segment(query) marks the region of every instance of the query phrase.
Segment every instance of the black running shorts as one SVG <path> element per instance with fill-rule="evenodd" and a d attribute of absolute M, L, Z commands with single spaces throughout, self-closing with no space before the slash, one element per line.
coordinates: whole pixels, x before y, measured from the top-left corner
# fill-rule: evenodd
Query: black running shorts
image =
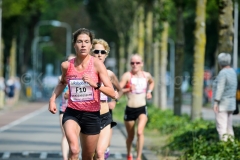
<path fill-rule="evenodd" d="M 127 121 L 134 121 L 138 118 L 140 114 L 145 114 L 147 117 L 147 106 L 137 107 L 139 108 L 133 108 L 126 106 L 125 111 L 124 120 Z"/>
<path fill-rule="evenodd" d="M 89 135 L 93 135 L 101 133 L 100 132 L 100 111 L 94 112 L 81 111 L 77 110 L 67 107 L 63 116 L 62 124 L 63 124 L 68 120 L 73 120 L 77 122 L 81 128 L 81 133 Z"/>
<path fill-rule="evenodd" d="M 110 124 L 111 128 L 112 128 L 117 125 L 117 123 L 113 121 L 112 116 L 110 112 L 106 112 L 108 113 L 105 113 L 101 115 L 100 114 L 101 122 L 101 127 L 100 128 L 102 129 L 106 127 L 106 126 Z"/>

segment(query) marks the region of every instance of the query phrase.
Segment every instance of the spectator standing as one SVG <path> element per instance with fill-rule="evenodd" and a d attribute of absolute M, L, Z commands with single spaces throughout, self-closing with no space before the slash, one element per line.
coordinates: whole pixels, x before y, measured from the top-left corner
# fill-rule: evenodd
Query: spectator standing
<path fill-rule="evenodd" d="M 237 80 L 237 75 L 234 69 L 230 66 L 231 62 L 231 55 L 227 53 L 220 53 L 218 56 L 218 63 L 221 69 L 216 78 L 213 82 L 213 108 L 215 113 L 216 119 L 216 128 L 218 132 L 219 136 L 219 139 L 225 141 L 228 139 L 228 136 L 224 136 L 227 135 L 234 136 L 234 134 L 232 124 L 232 118 L 233 114 L 232 114 L 236 107 L 236 102 Z"/>

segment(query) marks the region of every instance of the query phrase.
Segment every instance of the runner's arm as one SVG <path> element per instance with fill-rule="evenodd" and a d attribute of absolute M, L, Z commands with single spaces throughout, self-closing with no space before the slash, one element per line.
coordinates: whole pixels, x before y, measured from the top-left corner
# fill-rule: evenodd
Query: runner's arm
<path fill-rule="evenodd" d="M 122 87 L 122 92 L 125 93 L 132 91 L 131 90 L 131 86 L 127 86 L 126 88 L 127 83 L 129 83 L 128 80 L 128 76 L 129 78 L 128 72 L 127 72 L 123 74 L 121 79 L 120 84 L 119 82 L 121 89 Z"/>
<path fill-rule="evenodd" d="M 114 99 L 116 99 L 115 91 L 114 90 L 112 84 L 108 75 L 107 70 L 104 64 L 99 60 L 95 59 L 94 61 L 94 65 L 96 70 L 98 73 L 101 80 L 104 85 L 99 88 L 100 91 L 106 95 Z M 93 84 L 95 85 L 94 88 L 98 87 L 97 86 L 97 84 Z"/>
<path fill-rule="evenodd" d="M 123 94 L 122 89 L 116 76 L 112 71 L 111 77 L 112 81 L 112 83 L 118 92 L 118 97 L 119 99 L 122 95 Z"/>
<path fill-rule="evenodd" d="M 154 81 L 150 73 L 149 72 L 147 78 L 148 76 L 148 89 L 146 94 L 146 98 L 149 99 L 153 98 L 152 97 L 152 93 L 154 86 Z"/>
<path fill-rule="evenodd" d="M 66 78 L 66 73 L 68 65 L 69 62 L 66 61 L 62 63 L 61 66 L 62 73 L 61 78 L 58 83 L 58 84 L 55 88 L 50 99 L 51 102 L 55 102 L 56 98 L 61 94 L 66 86 L 67 83 L 66 80 L 65 76 Z"/>

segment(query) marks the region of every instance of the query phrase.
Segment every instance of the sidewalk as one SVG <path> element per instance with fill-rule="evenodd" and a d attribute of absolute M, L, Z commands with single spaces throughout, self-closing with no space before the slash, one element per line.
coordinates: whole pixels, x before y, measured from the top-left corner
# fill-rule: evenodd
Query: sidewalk
<path fill-rule="evenodd" d="M 4 108 L 0 109 L 0 128 L 5 125 L 10 123 L 30 113 L 35 111 L 36 110 L 40 108 L 44 105 L 48 103 L 44 102 L 34 102 L 34 106 L 33 104 L 32 106 L 33 102 L 26 101 L 24 100 L 20 100 L 19 102 L 11 106 L 5 106 Z M 46 109 L 47 111 L 47 108 Z"/>
<path fill-rule="evenodd" d="M 203 119 L 208 120 L 215 121 L 215 115 L 213 109 L 211 108 L 202 107 L 202 117 Z M 187 113 L 185 114 L 191 115 L 191 106 L 189 105 L 182 105 L 182 110 L 181 108 L 182 113 Z M 233 115 L 233 125 L 240 125 L 240 116 L 239 114 L 237 115 Z"/>

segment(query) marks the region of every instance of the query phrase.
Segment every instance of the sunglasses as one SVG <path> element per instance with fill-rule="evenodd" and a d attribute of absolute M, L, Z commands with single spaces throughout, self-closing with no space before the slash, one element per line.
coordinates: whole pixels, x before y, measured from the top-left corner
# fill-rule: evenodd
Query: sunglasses
<path fill-rule="evenodd" d="M 130 64 L 132 65 L 137 64 L 138 65 L 142 63 L 140 62 L 131 62 Z"/>
<path fill-rule="evenodd" d="M 102 54 L 107 54 L 107 51 L 105 50 L 93 50 L 93 53 L 97 54 L 101 53 Z"/>

